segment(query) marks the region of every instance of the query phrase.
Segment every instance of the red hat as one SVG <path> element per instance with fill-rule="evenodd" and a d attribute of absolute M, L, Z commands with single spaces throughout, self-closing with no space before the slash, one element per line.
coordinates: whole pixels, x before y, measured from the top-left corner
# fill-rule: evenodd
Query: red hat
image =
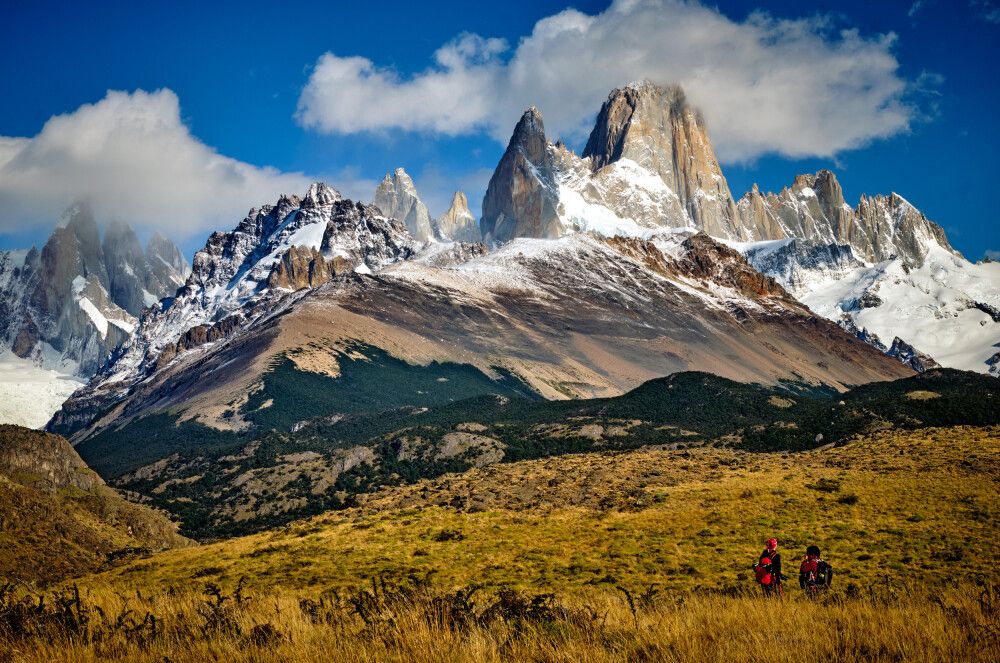
<path fill-rule="evenodd" d="M 775 549 L 778 545 L 778 541 L 776 538 L 772 538 L 767 541 L 767 548 L 770 549 Z"/>

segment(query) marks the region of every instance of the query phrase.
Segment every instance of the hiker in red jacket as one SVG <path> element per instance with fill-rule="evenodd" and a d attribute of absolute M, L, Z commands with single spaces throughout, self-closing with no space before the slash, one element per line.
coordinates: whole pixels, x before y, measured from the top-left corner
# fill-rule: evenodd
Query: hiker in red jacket
<path fill-rule="evenodd" d="M 778 550 L 778 542 L 776 538 L 772 538 L 767 541 L 766 547 L 759 557 L 758 562 L 754 567 L 756 581 L 762 586 L 765 596 L 777 596 L 782 594 L 782 580 L 787 579 L 782 574 L 782 566 L 780 554 Z"/>

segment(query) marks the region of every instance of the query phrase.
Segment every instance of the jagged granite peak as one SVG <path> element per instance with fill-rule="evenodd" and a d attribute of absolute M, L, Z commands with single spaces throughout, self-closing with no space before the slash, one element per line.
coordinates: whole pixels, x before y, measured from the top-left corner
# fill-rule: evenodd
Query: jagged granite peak
<path fill-rule="evenodd" d="M 500 243 L 517 237 L 549 238 L 564 235 L 557 209 L 559 201 L 552 147 L 546 138 L 542 114 L 533 106 L 525 111 L 515 127 L 508 145 L 489 182 L 483 203 L 480 228 L 483 238 L 489 242 Z"/>
<path fill-rule="evenodd" d="M 414 240 L 399 220 L 386 217 L 377 207 L 341 198 L 328 187 L 314 185 L 305 197 L 283 196 L 274 204 L 252 209 L 233 231 L 211 233 L 204 248 L 195 253 L 189 277 L 173 298 L 164 300 L 144 313 L 134 334 L 114 354 L 74 401 L 68 402 L 49 424 L 59 431 L 78 425 L 96 402 L 106 407 L 137 383 L 171 363 L 179 355 L 208 343 L 224 342 L 239 331 L 279 313 L 290 302 L 307 295 L 311 289 L 344 275 L 369 274 L 397 261 L 414 256 Z"/>
<path fill-rule="evenodd" d="M 859 226 L 862 231 L 852 245 L 863 251 L 866 258 L 875 262 L 889 259 L 895 256 L 901 257 L 918 266 L 922 264 L 932 242 L 954 254 L 959 255 L 950 244 L 942 227 L 929 219 L 903 197 L 893 192 L 889 195 L 862 196 L 856 210 Z"/>
<path fill-rule="evenodd" d="M 301 202 L 301 207 L 307 209 L 331 205 L 343 198 L 338 191 L 326 184 L 321 182 L 314 182 L 310 187 L 307 193 Z"/>
<path fill-rule="evenodd" d="M 516 237 L 552 238 L 579 231 L 591 231 L 608 236 L 637 235 L 664 228 L 690 228 L 731 240 L 751 239 L 739 222 L 737 211 L 700 115 L 687 104 L 679 87 L 661 87 L 645 81 L 614 90 L 603 105 L 581 158 L 560 142 L 552 144 L 546 138 L 541 115 L 534 107 L 525 112 L 514 130 L 508 146 L 493 175 L 483 203 L 482 234 L 489 243 L 501 243 Z"/>
<path fill-rule="evenodd" d="M 426 242 L 435 238 L 428 209 L 421 200 L 411 177 L 400 167 L 392 173 L 387 173 L 375 191 L 373 204 L 387 216 L 401 221 L 410 233 L 417 241 Z"/>
<path fill-rule="evenodd" d="M 941 227 L 927 218 L 898 194 L 869 196 L 863 194 L 856 209 L 846 203 L 841 186 L 831 171 L 821 170 L 815 174 L 796 175 L 792 185 L 777 193 L 763 194 L 755 187 L 741 198 L 738 207 L 741 220 L 749 235 L 756 240 L 795 238 L 811 243 L 845 244 L 850 246 L 859 260 L 876 263 L 898 256 L 915 265 L 922 264 L 929 242 L 933 242 L 954 253 Z"/>
<path fill-rule="evenodd" d="M 436 233 L 439 239 L 452 241 L 467 242 L 480 242 L 481 234 L 475 217 L 469 209 L 466 195 L 460 191 L 455 191 L 449 209 L 440 217 L 436 221 Z"/>
<path fill-rule="evenodd" d="M 0 340 L 18 356 L 63 373 L 84 377 L 91 376 L 133 329 L 139 315 L 145 307 L 174 292 L 185 273 L 171 268 L 151 266 L 132 229 L 123 223 L 109 223 L 102 240 L 93 211 L 84 203 L 76 203 L 66 211 L 41 251 L 31 249 L 15 272 L 0 277 Z M 160 250 L 179 253 L 173 245 L 163 239 Z"/>
<path fill-rule="evenodd" d="M 582 155 L 591 160 L 591 167 L 595 172 L 617 161 L 627 159 L 656 174 L 677 194 L 696 228 L 714 236 L 727 239 L 743 239 L 738 223 L 735 204 L 710 141 L 703 117 L 687 101 L 682 89 L 677 85 L 659 86 L 647 80 L 613 90 L 603 104 Z"/>

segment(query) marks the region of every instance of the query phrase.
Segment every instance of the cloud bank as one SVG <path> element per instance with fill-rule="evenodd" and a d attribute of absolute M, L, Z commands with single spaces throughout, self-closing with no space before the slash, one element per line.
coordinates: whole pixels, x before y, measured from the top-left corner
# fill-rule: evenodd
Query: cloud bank
<path fill-rule="evenodd" d="M 152 93 L 109 91 L 102 101 L 82 106 L 72 113 L 52 117 L 34 138 L 0 137 L 0 232 L 9 232 L 33 224 L 51 224 L 72 201 L 88 199 L 100 214 L 139 226 L 160 228 L 179 240 L 209 228 L 233 226 L 251 206 L 275 200 L 279 194 L 305 192 L 309 180 L 300 173 L 284 173 L 272 168 L 261 168 L 221 155 L 194 137 L 181 120 L 178 98 L 170 89 L 162 89 Z"/>
<path fill-rule="evenodd" d="M 543 113 L 548 133 L 575 141 L 584 138 L 603 99 L 611 89 L 638 78 L 683 85 L 689 99 L 704 112 L 719 157 L 728 162 L 749 160 L 769 152 L 791 157 L 828 156 L 907 130 L 917 111 L 904 101 L 909 85 L 898 73 L 898 63 L 892 52 L 895 35 L 862 36 L 857 29 L 838 29 L 824 15 L 787 21 L 756 11 L 740 23 L 696 2 L 677 0 L 617 0 L 606 12 L 592 16 L 571 8 L 539 21 L 511 52 L 505 42 L 465 33 L 439 49 L 427 70 L 407 78 L 359 56 L 344 57 L 328 52 L 319 58 L 299 99 L 296 118 L 301 125 L 324 133 L 343 134 L 399 129 L 453 135 L 485 132 L 504 143 L 523 109 L 536 104 Z"/>

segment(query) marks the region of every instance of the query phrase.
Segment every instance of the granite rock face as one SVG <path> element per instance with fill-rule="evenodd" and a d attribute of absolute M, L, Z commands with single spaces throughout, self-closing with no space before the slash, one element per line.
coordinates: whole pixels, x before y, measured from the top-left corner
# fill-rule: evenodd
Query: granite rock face
<path fill-rule="evenodd" d="M 373 203 L 388 217 L 396 219 L 403 223 L 413 238 L 420 242 L 427 242 L 434 238 L 429 212 L 419 197 L 413 181 L 403 168 L 398 168 L 391 174 L 387 173 L 376 190 Z"/>
<path fill-rule="evenodd" d="M 468 208 L 468 200 L 464 193 L 456 190 L 449 208 L 443 215 L 436 220 L 436 234 L 439 239 L 448 241 L 469 242 L 479 242 L 482 237 L 476 219 Z"/>
<path fill-rule="evenodd" d="M 78 204 L 70 208 L 41 250 L 2 253 L 0 261 L 0 340 L 19 357 L 33 359 L 47 366 L 85 376 L 93 374 L 132 330 L 144 309 L 173 294 L 184 281 L 189 268 L 175 245 L 160 236 L 153 236 L 144 251 L 131 227 L 121 223 L 110 223 L 102 241 L 96 220 L 88 205 Z"/>
<path fill-rule="evenodd" d="M 658 86 L 648 81 L 613 90 L 603 105 L 582 156 L 589 159 L 594 172 L 623 159 L 627 159 L 656 174 L 678 196 L 694 227 L 713 236 L 729 239 L 742 239 L 734 201 L 715 154 L 702 116 L 688 104 L 681 88 L 677 86 Z"/>

